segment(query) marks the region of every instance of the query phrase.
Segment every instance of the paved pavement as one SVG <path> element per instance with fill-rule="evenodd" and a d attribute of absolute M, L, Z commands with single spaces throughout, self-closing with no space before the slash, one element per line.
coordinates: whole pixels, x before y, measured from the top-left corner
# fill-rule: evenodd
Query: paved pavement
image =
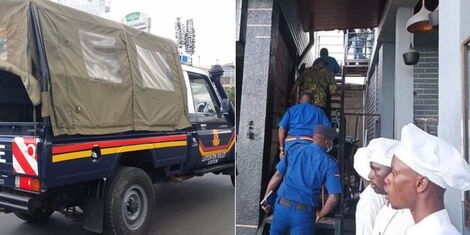
<path fill-rule="evenodd" d="M 197 177 L 178 184 L 174 183 L 163 183 L 156 186 L 157 205 L 155 218 L 152 230 L 152 234 L 182 235 L 185 234 L 207 234 L 234 235 L 234 189 L 231 184 L 229 176 L 208 174 L 202 177 Z M 76 235 L 93 234 L 83 230 L 80 222 L 74 222 L 58 213 L 54 213 L 50 220 L 41 225 L 32 225 L 24 222 L 16 217 L 12 214 L 2 214 L 0 216 L 0 235 L 61 235 L 65 234 L 70 235 Z"/>

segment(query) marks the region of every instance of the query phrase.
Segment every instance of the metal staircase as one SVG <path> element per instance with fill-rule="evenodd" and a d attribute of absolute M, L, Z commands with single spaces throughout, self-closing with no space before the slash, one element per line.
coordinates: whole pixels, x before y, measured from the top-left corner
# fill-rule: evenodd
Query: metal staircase
<path fill-rule="evenodd" d="M 366 114 L 349 114 L 345 113 L 345 93 L 347 89 L 346 78 L 349 77 L 366 77 L 369 68 L 374 37 L 373 30 L 361 30 L 354 31 L 344 31 L 344 59 L 343 61 L 341 77 L 336 79 L 338 90 L 337 94 L 331 97 L 331 102 L 332 112 L 338 121 L 339 135 L 339 144 L 337 153 L 337 157 L 341 174 L 342 174 L 343 192 L 335 214 L 334 226 L 335 235 L 342 235 L 347 233 L 345 227 L 350 227 L 351 222 L 344 217 L 346 184 L 344 184 L 346 176 L 344 174 L 346 165 L 345 154 L 346 128 L 346 115 L 368 115 Z"/>
<path fill-rule="evenodd" d="M 337 93 L 331 96 L 331 116 L 340 133 L 338 146 L 337 157 L 339 163 L 340 171 L 344 172 L 345 166 L 344 162 L 345 156 L 345 146 L 346 122 L 345 115 L 368 115 L 366 114 L 349 114 L 344 112 L 345 92 L 347 90 L 346 77 L 365 77 L 368 70 L 371 56 L 373 37 L 372 31 L 359 37 L 357 32 L 344 31 L 344 58 L 340 63 L 342 67 L 341 73 L 337 75 L 336 79 L 337 87 Z M 334 217 L 328 217 L 322 218 L 316 226 L 321 235 L 326 229 L 328 232 L 324 234 L 332 234 L 334 230 L 334 235 L 354 235 L 353 229 L 355 225 L 354 220 L 343 216 L 344 208 L 343 204 L 344 200 L 344 194 L 343 192 Z M 272 215 L 263 218 L 257 234 L 260 235 L 268 234 L 267 225 L 270 225 L 272 221 Z M 363 39 L 366 38 L 362 45 L 361 41 L 351 41 L 358 39 Z M 322 198 L 322 205 L 326 201 Z M 324 46 L 318 45 L 319 48 Z"/>
<path fill-rule="evenodd" d="M 332 113 L 330 115 L 333 117 L 339 113 L 343 112 L 342 108 L 342 101 L 341 97 L 344 90 L 346 90 L 345 83 L 347 77 L 366 77 L 370 62 L 372 50 L 374 35 L 372 31 L 366 32 L 344 31 L 344 58 L 342 61 L 342 69 L 341 74 L 339 74 L 335 77 L 338 90 L 337 94 L 331 97 L 331 109 Z"/>

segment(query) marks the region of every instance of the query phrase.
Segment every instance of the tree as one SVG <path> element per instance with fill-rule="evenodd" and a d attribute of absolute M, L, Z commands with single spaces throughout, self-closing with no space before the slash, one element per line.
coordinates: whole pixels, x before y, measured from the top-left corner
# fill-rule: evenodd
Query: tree
<path fill-rule="evenodd" d="M 195 36 L 196 38 L 195 30 L 194 26 L 193 19 L 188 19 L 186 22 L 185 40 L 185 52 L 192 56 L 195 52 L 195 41 L 196 43 Z"/>
<path fill-rule="evenodd" d="M 226 87 L 225 90 L 229 99 L 230 99 L 232 103 L 235 103 L 235 92 L 233 87 Z"/>
<path fill-rule="evenodd" d="M 175 28 L 175 36 L 178 47 L 181 53 L 183 50 L 184 45 L 185 47 L 185 27 L 184 23 L 181 22 L 181 17 L 177 17 L 176 19 Z"/>
<path fill-rule="evenodd" d="M 175 29 L 175 36 L 176 40 L 179 50 L 180 53 L 185 52 L 191 56 L 195 54 L 195 44 L 196 40 L 195 39 L 196 35 L 194 26 L 193 19 L 189 19 L 185 21 L 187 22 L 183 24 L 181 16 L 176 18 Z"/>

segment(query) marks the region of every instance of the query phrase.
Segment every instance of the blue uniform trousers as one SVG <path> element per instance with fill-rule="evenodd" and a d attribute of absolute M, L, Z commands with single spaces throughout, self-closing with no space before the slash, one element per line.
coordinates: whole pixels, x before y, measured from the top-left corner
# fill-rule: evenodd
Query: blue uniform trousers
<path fill-rule="evenodd" d="M 315 230 L 315 218 L 316 216 L 314 207 L 309 206 L 303 210 L 296 208 L 295 203 L 288 206 L 280 204 L 279 199 L 274 208 L 273 218 L 270 230 L 271 235 L 313 235 Z"/>

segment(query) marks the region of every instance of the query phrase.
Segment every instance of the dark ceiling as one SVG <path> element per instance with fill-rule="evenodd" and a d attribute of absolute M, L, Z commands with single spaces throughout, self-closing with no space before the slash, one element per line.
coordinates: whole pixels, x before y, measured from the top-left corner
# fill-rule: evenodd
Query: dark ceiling
<path fill-rule="evenodd" d="M 297 0 L 301 13 L 303 30 L 308 31 L 312 30 L 315 31 L 341 29 L 339 30 L 361 28 L 372 28 L 378 25 L 382 15 L 386 0 Z"/>

